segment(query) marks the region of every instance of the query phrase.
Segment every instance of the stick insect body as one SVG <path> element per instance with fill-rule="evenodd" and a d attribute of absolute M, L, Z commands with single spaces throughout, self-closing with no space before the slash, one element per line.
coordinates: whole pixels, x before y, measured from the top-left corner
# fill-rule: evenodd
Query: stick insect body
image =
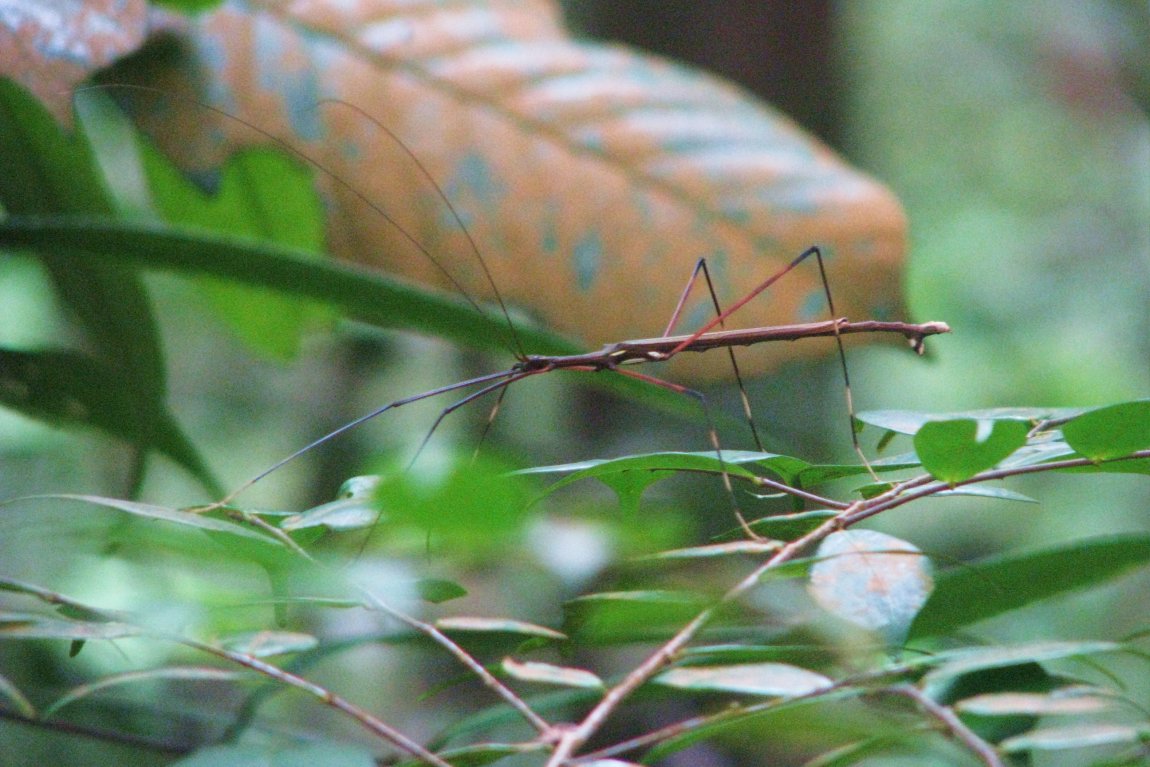
<path fill-rule="evenodd" d="M 722 452 L 704 395 L 687 387 L 627 368 L 643 363 L 666 361 L 685 351 L 701 352 L 717 348 L 726 348 L 740 389 L 744 413 L 759 451 L 763 450 L 733 350 L 736 346 L 819 337 L 834 337 L 844 376 L 848 413 L 853 422 L 854 413 L 842 335 L 859 333 L 892 333 L 904 335 L 916 353 L 921 353 L 926 336 L 949 332 L 949 327 L 943 322 L 916 323 L 868 321 L 854 322 L 836 316 L 822 255 L 817 246 L 811 246 L 724 311 L 720 305 L 704 259 L 698 260 L 662 336 L 610 343 L 595 351 L 571 355 L 533 355 L 525 353 L 493 276 L 454 205 L 424 165 L 394 132 L 358 107 L 340 101 L 325 101 L 316 107 L 335 104 L 354 111 L 372 123 L 406 154 L 425 181 L 434 189 L 465 236 L 471 254 L 478 263 L 506 323 L 508 339 L 518 361 L 506 369 L 395 400 L 349 422 L 286 456 L 205 509 L 226 507 L 237 496 L 278 469 L 315 448 L 392 409 L 447 393 L 480 387 L 442 410 L 415 452 L 417 457 L 444 419 L 454 411 L 486 395 L 499 391 L 499 398 L 488 419 L 490 425 L 509 386 L 519 380 L 559 370 L 612 371 L 698 399 L 708 420 L 711 442 L 722 468 Z M 728 318 L 812 255 L 816 259 L 831 319 L 822 322 L 731 330 L 724 328 Z M 349 182 L 294 145 L 252 123 L 213 106 L 196 102 L 201 107 L 247 127 L 319 171 L 388 222 L 457 289 L 478 313 L 485 312 L 479 303 L 472 297 L 428 249 L 377 204 Z M 691 334 L 671 335 L 700 274 L 706 281 L 715 317 Z M 95 86 L 99 89 L 120 89 L 167 96 L 164 92 L 149 87 L 126 84 Z M 750 534 L 739 511 L 726 469 L 721 474 L 736 515 Z M 853 427 L 851 431 L 854 448 L 868 468 Z"/>

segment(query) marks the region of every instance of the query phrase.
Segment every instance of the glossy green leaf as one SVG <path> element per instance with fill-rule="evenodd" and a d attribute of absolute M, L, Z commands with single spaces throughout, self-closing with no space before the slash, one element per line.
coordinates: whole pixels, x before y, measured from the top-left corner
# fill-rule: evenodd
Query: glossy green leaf
<path fill-rule="evenodd" d="M 154 448 L 183 467 L 203 483 L 211 494 L 221 496 L 224 492 L 176 421 L 164 410 L 158 412 L 150 425 L 143 424 L 135 413 L 139 401 L 130 391 L 118 385 L 119 376 L 108 363 L 79 352 L 61 351 L 23 351 L 0 349 L 0 404 L 55 425 L 70 427 L 92 427 L 132 444 Z"/>
<path fill-rule="evenodd" d="M 1000 748 L 1009 754 L 1027 751 L 1049 751 L 1087 748 L 1105 745 L 1141 743 L 1150 733 L 1150 728 L 1128 725 L 1097 723 L 1059 727 L 1048 727 L 1032 730 L 1026 734 L 1006 739 L 1000 744 Z"/>
<path fill-rule="evenodd" d="M 914 437 L 915 450 L 922 462 L 924 468 L 939 480 L 953 484 L 964 481 L 983 471 L 990 469 L 1024 445 L 1029 427 L 1026 422 L 1016 420 L 978 421 L 971 418 L 945 421 L 931 421 L 922 425 Z"/>
<path fill-rule="evenodd" d="M 948 634 L 977 621 L 987 619 L 1061 593 L 1103 583 L 1150 563 L 1150 534 L 1131 534 L 1087 539 L 1055 547 L 1002 555 L 971 564 L 952 568 L 937 576 L 935 590 L 911 627 L 911 639 Z"/>
<path fill-rule="evenodd" d="M 829 612 L 852 623 L 880 633 L 892 644 L 900 643 L 916 615 L 928 598 L 933 587 L 929 560 L 913 545 L 889 535 L 869 530 L 847 530 L 834 533 L 823 540 L 817 551 L 818 560 L 811 569 L 809 590 L 816 602 Z"/>
<path fill-rule="evenodd" d="M 509 657 L 502 661 L 502 669 L 513 678 L 523 681 L 579 688 L 600 689 L 604 687 L 603 681 L 593 673 L 583 669 L 559 666 L 547 663 L 531 661 L 521 662 Z"/>
<path fill-rule="evenodd" d="M 1113 405 L 1089 411 L 1066 423 L 1061 430 L 1067 443 L 1080 454 L 1098 461 L 1121 457 L 1137 451 L 1150 449 L 1150 399 Z"/>
<path fill-rule="evenodd" d="M 775 663 L 757 663 L 725 666 L 688 666 L 671 669 L 656 676 L 652 682 L 660 685 L 695 691 L 724 692 L 776 697 L 794 697 L 806 695 L 827 689 L 834 684 L 832 680 L 821 674 L 787 664 Z"/>
<path fill-rule="evenodd" d="M 240 672 L 211 667 L 193 666 L 170 666 L 152 669 L 122 673 L 104 677 L 94 682 L 76 687 L 53 702 L 43 713 L 44 718 L 52 716 L 65 707 L 94 693 L 119 685 L 160 680 L 220 681 L 234 681 L 254 678 L 250 672 Z"/>
<path fill-rule="evenodd" d="M 694 471 L 720 473 L 725 469 L 730 476 L 748 478 L 755 475 L 739 464 L 754 463 L 763 454 L 723 451 L 724 460 L 720 462 L 716 453 L 711 452 L 664 452 L 627 456 L 611 459 L 595 459 L 572 463 L 529 468 L 519 472 L 525 474 L 567 474 L 564 478 L 548 487 L 545 493 L 552 493 L 577 481 L 590 478 L 598 479 L 614 489 L 622 500 L 637 496 L 648 486 L 679 471 Z"/>

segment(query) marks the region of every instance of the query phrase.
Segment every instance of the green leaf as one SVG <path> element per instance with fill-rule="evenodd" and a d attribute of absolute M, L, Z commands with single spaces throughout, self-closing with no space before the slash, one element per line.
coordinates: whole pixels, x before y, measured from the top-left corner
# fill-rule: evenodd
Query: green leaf
<path fill-rule="evenodd" d="M 282 548 L 282 544 L 270 537 L 234 523 L 187 511 L 183 511 L 161 506 L 106 497 L 74 494 L 54 494 L 11 499 L 0 503 L 0 507 L 28 501 L 41 500 L 74 501 L 109 508 L 147 519 L 159 520 L 210 532 L 221 533 L 261 542 L 271 547 Z"/>
<path fill-rule="evenodd" d="M 458 616 L 438 619 L 434 625 L 440 630 L 446 632 L 467 632 L 515 634 L 546 639 L 565 640 L 566 635 L 558 631 L 542 626 L 517 620 Z"/>
<path fill-rule="evenodd" d="M 743 540 L 710 545 L 670 550 L 644 556 L 639 559 L 648 560 L 686 559 L 715 558 L 741 555 L 760 556 L 774 552 L 783 546 L 779 541 L 755 541 Z"/>
<path fill-rule="evenodd" d="M 353 498 L 343 498 L 325 503 L 283 519 L 279 526 L 286 531 L 294 531 L 318 527 L 322 527 L 335 532 L 344 532 L 369 528 L 373 526 L 383 518 L 377 502 L 373 499 Z"/>
<path fill-rule="evenodd" d="M 938 479 L 952 484 L 964 481 L 983 471 L 993 467 L 1025 444 L 1028 427 L 1027 423 L 1016 420 L 987 420 L 961 419 L 946 421 L 933 421 L 923 424 L 915 435 L 914 442 L 915 449 L 925 469 Z"/>
<path fill-rule="evenodd" d="M 927 413 L 899 410 L 865 411 L 856 414 L 856 420 L 882 429 L 901 434 L 914 435 L 927 423 L 942 421 L 964 420 L 991 421 L 1012 420 L 1031 424 L 1035 424 L 1048 420 L 1069 418 L 1084 411 L 1082 409 L 1062 408 L 992 408 L 949 413 Z"/>
<path fill-rule="evenodd" d="M 929 560 L 913 545 L 892 536 L 869 530 L 848 530 L 834 533 L 823 540 L 817 552 L 818 561 L 811 569 L 809 590 L 816 602 L 829 612 L 859 626 L 882 634 L 890 644 L 900 644 L 916 615 L 928 598 L 933 587 Z"/>
<path fill-rule="evenodd" d="M 21 692 L 19 688 L 6 677 L 0 674 L 0 696 L 7 699 L 14 707 L 17 713 L 22 716 L 29 719 L 34 719 L 39 717 L 35 707 L 27 697 Z"/>
<path fill-rule="evenodd" d="M 70 427 L 93 427 L 131 444 L 158 450 L 191 473 L 214 495 L 223 495 L 223 490 L 178 424 L 164 408 L 156 413 L 151 424 L 147 426 L 136 417 L 138 399 L 128 390 L 118 385 L 120 375 L 107 363 L 79 352 L 61 351 L 21 351 L 0 348 L 0 404 L 55 425 Z"/>
<path fill-rule="evenodd" d="M 264 149 L 243 151 L 230 158 L 222 170 L 218 188 L 209 196 L 190 182 L 165 158 L 149 146 L 143 156 L 157 207 L 169 223 L 258 240 L 312 254 L 314 261 L 324 258 L 324 228 L 321 202 L 307 170 L 281 152 Z M 295 357 L 304 331 L 331 315 L 316 305 L 261 288 L 254 288 L 216 279 L 204 278 L 200 282 L 217 315 L 226 320 L 242 339 L 253 348 L 280 360 Z"/>
<path fill-rule="evenodd" d="M 1032 730 L 1028 733 L 1003 740 L 999 747 L 1008 753 L 1016 753 L 1026 751 L 1048 751 L 1087 748 L 1104 745 L 1123 744 L 1134 744 L 1143 741 L 1150 732 L 1150 728 L 1144 727 L 1098 723 L 1059 727 L 1050 727 Z"/>
<path fill-rule="evenodd" d="M 1047 693 L 1016 692 L 983 694 L 964 699 L 954 704 L 958 712 L 982 716 L 1011 716 L 1020 715 L 1043 716 L 1068 715 L 1080 716 L 1115 708 L 1119 702 L 1112 696 L 1101 694 L 1099 689 L 1090 687 L 1059 688 Z"/>
<path fill-rule="evenodd" d="M 765 454 L 736 451 L 723 451 L 723 461 L 719 461 L 717 453 L 711 452 L 661 452 L 627 456 L 611 459 L 595 459 L 572 463 L 531 468 L 517 472 L 524 474 L 567 474 L 567 476 L 547 488 L 543 494 L 550 494 L 579 480 L 591 478 L 597 479 L 612 488 L 619 497 L 621 506 L 626 510 L 637 511 L 639 497 L 648 486 L 679 471 L 694 471 L 720 474 L 725 469 L 731 477 L 753 478 L 755 474 L 739 465 L 759 462 Z"/>
<path fill-rule="evenodd" d="M 112 206 L 109 194 L 88 143 L 83 137 L 66 135 L 53 118 L 34 97 L 11 81 L 0 77 L 0 204 L 10 214 L 88 213 L 111 214 Z"/>
<path fill-rule="evenodd" d="M 125 684 L 158 680 L 233 681 L 253 678 L 252 672 L 239 672 L 210 667 L 194 666 L 169 666 L 161 668 L 128 672 L 108 676 L 89 684 L 78 686 L 56 700 L 45 710 L 42 716 L 47 718 L 57 713 L 63 708 L 96 692 L 112 687 Z"/>
<path fill-rule="evenodd" d="M 577 668 L 563 667 L 541 662 L 520 662 L 509 657 L 502 660 L 502 668 L 509 675 L 522 681 L 581 688 L 600 689 L 604 687 L 603 681 L 592 672 Z"/>
<path fill-rule="evenodd" d="M 124 429 L 141 437 L 137 443 L 143 456 L 164 433 L 164 427 L 172 421 L 165 404 L 166 374 L 158 329 L 144 288 L 134 270 L 117 263 L 80 257 L 70 244 L 56 240 L 39 249 L 37 254 L 61 301 L 81 327 L 94 354 L 105 367 L 105 386 L 120 390 L 119 396 L 132 404 L 125 414 L 128 424 Z M 5 81 L 0 86 L 0 206 L 12 215 L 110 215 L 116 209 L 84 135 L 66 136 L 32 97 Z M 78 117 L 94 114 L 97 110 L 80 110 Z M 137 470 L 134 480 L 138 485 L 143 473 Z"/>
<path fill-rule="evenodd" d="M 1038 503 L 1037 500 L 1023 494 L 1004 488 L 985 485 L 969 485 L 946 490 L 935 493 L 933 497 L 943 497 L 964 496 L 983 497 L 1011 501 L 1031 503 Z"/>
<path fill-rule="evenodd" d="M 755 520 L 748 525 L 757 534 L 772 540 L 790 541 L 800 538 L 835 516 L 837 512 L 830 510 L 813 510 L 789 514 L 774 515 Z M 742 530 L 737 528 L 724 535 L 743 535 Z"/>
<path fill-rule="evenodd" d="M 252 631 L 220 638 L 217 643 L 225 649 L 234 652 L 261 658 L 284 654 L 304 652 L 313 649 L 319 645 L 318 639 L 310 634 L 281 631 Z"/>
<path fill-rule="evenodd" d="M 943 689 L 952 680 L 962 675 L 977 671 L 1091 655 L 1118 651 L 1123 649 L 1122 644 L 1106 641 L 1050 641 L 1024 644 L 978 648 L 955 652 L 950 658 L 929 672 L 922 682 L 929 696 L 936 697 L 940 694 L 935 691 Z"/>
<path fill-rule="evenodd" d="M 834 684 L 832 680 L 820 674 L 788 664 L 774 663 L 757 663 L 722 666 L 690 666 L 671 669 L 656 676 L 652 682 L 660 685 L 696 691 L 739 693 L 775 697 L 794 697 L 806 695 L 830 688 Z"/>
<path fill-rule="evenodd" d="M 453 581 L 438 579 L 421 579 L 416 584 L 416 590 L 422 600 L 434 604 L 439 604 L 467 596 L 468 592 L 464 587 Z"/>
<path fill-rule="evenodd" d="M 103 621 L 93 622 L 67 620 L 39 614 L 28 613 L 0 612 L 0 639 L 61 639 L 70 641 L 81 640 L 113 639 L 137 636 L 143 633 L 141 629 L 124 623 Z"/>
<path fill-rule="evenodd" d="M 1137 451 L 1150 449 L 1150 399 L 1117 404 L 1086 412 L 1064 425 L 1062 431 L 1065 441 L 1077 452 L 1093 460 L 1100 461 L 1124 456 Z"/>
<path fill-rule="evenodd" d="M 376 272 L 338 262 L 315 261 L 314 254 L 253 239 L 187 228 L 139 222 L 119 222 L 105 219 L 11 218 L 0 221 L 0 245 L 41 249 L 67 245 L 66 257 L 78 264 L 106 261 L 146 269 L 217 277 L 331 305 L 348 316 L 383 327 L 433 333 L 477 348 L 499 349 L 503 321 L 480 315 L 462 300 L 410 286 Z M 525 341 L 544 353 L 572 353 L 579 349 L 545 332 L 523 328 Z"/>
<path fill-rule="evenodd" d="M 631 591 L 607 592 L 583 595 L 564 604 L 566 632 L 580 642 L 608 643 L 665 637 L 709 605 L 711 601 L 699 594 L 682 591 L 654 590 L 636 590 Z"/>
<path fill-rule="evenodd" d="M 473 462 L 460 462 L 434 475 L 398 471 L 390 473 L 375 490 L 373 501 L 387 519 L 389 530 L 413 530 L 425 548 L 428 544 L 453 556 L 491 555 L 521 540 L 528 518 L 528 484 L 524 477 L 509 473 L 506 464 L 489 455 L 481 455 Z"/>
<path fill-rule="evenodd" d="M 934 592 L 915 620 L 910 632 L 911 639 L 948 634 L 968 625 L 1061 593 L 1103 583 L 1136 568 L 1150 564 L 1150 534 L 1131 534 L 1088 539 L 1061 546 L 998 556 L 980 562 L 951 569 L 937 576 Z"/>

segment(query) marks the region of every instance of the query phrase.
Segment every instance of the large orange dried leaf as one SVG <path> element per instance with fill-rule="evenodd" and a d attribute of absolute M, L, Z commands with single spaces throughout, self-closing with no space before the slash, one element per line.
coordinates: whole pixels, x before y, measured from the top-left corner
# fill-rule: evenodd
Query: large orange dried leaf
<path fill-rule="evenodd" d="M 730 83 L 623 47 L 575 41 L 564 36 L 553 5 L 541 0 L 467 3 L 426 0 L 230 4 L 179 29 L 194 62 L 149 82 L 185 95 L 192 80 L 208 85 L 198 97 L 292 142 L 387 211 L 474 295 L 490 296 L 482 272 L 440 199 L 388 135 L 352 107 L 321 102 L 335 98 L 369 113 L 394 131 L 442 185 L 476 239 L 504 297 L 559 330 L 595 343 L 659 334 L 697 257 L 709 258 L 723 302 L 731 303 L 811 244 L 824 246 L 839 314 L 855 319 L 901 317 L 899 271 L 905 248 L 905 216 L 890 191 L 848 166 L 791 122 Z M 338 255 L 448 289 L 442 270 L 419 254 L 388 222 L 326 178 L 332 204 L 329 238 Z M 206 109 L 173 100 L 151 118 L 168 151 L 201 168 L 217 163 L 224 152 L 265 138 L 232 120 L 214 121 Z M 745 328 L 827 317 L 814 265 L 802 268 L 738 314 L 732 323 Z M 828 345 L 800 343 L 765 347 L 745 355 L 748 368 L 764 370 L 796 355 L 827 352 Z M 688 355 L 694 374 L 726 375 L 728 367 L 715 355 Z M 709 309 L 702 294 L 685 316 L 697 326 Z"/>
<path fill-rule="evenodd" d="M 37 96 L 59 121 L 70 121 L 72 88 L 95 72 L 137 48 L 146 36 L 147 8 L 145 0 L 86 0 L 82 2 L 61 2 L 57 0 L 25 0 L 0 3 L 0 74 L 15 80 Z"/>

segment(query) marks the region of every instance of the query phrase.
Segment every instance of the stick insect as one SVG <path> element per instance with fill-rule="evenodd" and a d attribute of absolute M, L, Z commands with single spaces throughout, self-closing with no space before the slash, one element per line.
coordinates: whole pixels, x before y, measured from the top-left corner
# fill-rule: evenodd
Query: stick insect
<path fill-rule="evenodd" d="M 477 261 L 505 323 L 508 345 L 515 350 L 515 361 L 509 368 L 397 399 L 379 407 L 314 440 L 266 468 L 224 497 L 203 509 L 214 509 L 229 505 L 240 494 L 300 456 L 393 409 L 454 392 L 469 391 L 440 412 L 416 450 L 416 458 L 445 419 L 455 411 L 488 395 L 498 395 L 486 425 L 490 427 L 510 386 L 527 378 L 562 370 L 616 373 L 695 398 L 703 407 L 711 443 L 719 462 L 724 485 L 737 517 L 747 532 L 723 459 L 721 446 L 705 397 L 694 389 L 631 369 L 644 363 L 665 362 L 686 351 L 702 352 L 719 348 L 726 349 L 739 387 L 743 411 L 757 448 L 764 451 L 733 348 L 763 343 L 822 337 L 834 337 L 843 374 L 853 447 L 869 469 L 853 426 L 853 404 L 842 336 L 861 333 L 892 333 L 904 336 L 915 351 L 921 354 L 925 337 L 950 331 L 946 324 L 937 321 L 919 324 L 870 320 L 855 322 L 836 315 L 822 252 L 817 245 L 809 247 L 726 309 L 721 308 L 705 259 L 698 260 L 661 336 L 609 343 L 598 350 L 569 355 L 532 355 L 524 351 L 507 308 L 479 247 L 446 193 L 420 160 L 393 131 L 356 106 L 328 100 L 315 108 L 336 105 L 350 109 L 367 119 L 404 152 L 427 184 L 434 190 L 465 237 L 471 257 Z M 815 260 L 830 314 L 829 320 L 801 324 L 728 330 L 725 324 L 734 314 L 808 259 Z M 384 219 L 453 285 L 477 313 L 485 310 L 420 241 L 400 225 L 383 207 L 298 147 L 252 123 L 205 103 L 197 105 L 246 127 L 308 164 Z M 671 335 L 700 279 L 704 280 L 715 316 L 691 334 Z M 98 87 L 126 88 L 164 95 L 152 88 L 119 85 Z"/>

